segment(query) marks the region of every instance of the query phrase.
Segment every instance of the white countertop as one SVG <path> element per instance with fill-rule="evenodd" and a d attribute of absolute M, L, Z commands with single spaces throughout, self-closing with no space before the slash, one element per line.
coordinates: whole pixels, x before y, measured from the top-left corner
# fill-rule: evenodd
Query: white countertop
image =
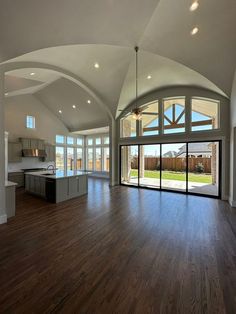
<path fill-rule="evenodd" d="M 46 170 L 46 171 L 28 172 L 27 171 L 26 175 L 30 175 L 42 177 L 54 179 L 61 179 L 69 177 L 74 177 L 87 175 L 91 172 L 84 171 L 80 171 L 74 170 L 76 171 L 70 170 L 64 171 L 60 170 L 56 170 L 55 175 L 52 170 Z"/>
<path fill-rule="evenodd" d="M 9 181 L 5 181 L 5 187 L 8 187 L 17 186 L 17 183 Z"/>

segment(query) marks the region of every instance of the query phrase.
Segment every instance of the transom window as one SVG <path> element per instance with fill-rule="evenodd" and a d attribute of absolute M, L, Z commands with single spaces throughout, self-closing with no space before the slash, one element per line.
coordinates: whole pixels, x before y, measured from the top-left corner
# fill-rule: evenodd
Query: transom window
<path fill-rule="evenodd" d="M 219 128 L 219 101 L 208 99 L 194 97 L 192 99 L 191 126 L 191 130 L 193 131 L 197 131 L 210 130 Z"/>
<path fill-rule="evenodd" d="M 121 129 L 120 127 L 121 133 L 121 137 L 135 137 L 137 135 L 136 128 L 136 120 L 134 119 L 132 114 L 130 114 L 120 120 Z"/>
<path fill-rule="evenodd" d="M 180 97 L 178 98 L 174 98 L 164 99 L 163 112 L 163 122 L 164 134 L 176 133 L 185 132 L 185 99 L 184 97 Z"/>
<path fill-rule="evenodd" d="M 35 129 L 35 118 L 36 117 L 27 115 L 26 118 L 26 128 L 33 129 Z"/>
<path fill-rule="evenodd" d="M 61 144 L 63 144 L 65 140 L 65 137 L 61 135 L 56 135 L 56 143 Z"/>
<path fill-rule="evenodd" d="M 147 136 L 151 135 L 155 135 L 159 134 L 159 116 L 158 101 L 156 101 L 145 105 L 140 108 L 144 109 L 142 110 L 142 114 L 141 125 L 142 125 L 141 130 L 142 133 L 139 135 Z"/>
<path fill-rule="evenodd" d="M 67 144 L 69 145 L 73 145 L 74 143 L 74 138 L 72 137 L 67 137 Z"/>
<path fill-rule="evenodd" d="M 209 131 L 221 128 L 220 127 L 220 101 L 213 99 L 209 99 L 201 97 L 194 97 L 194 96 L 186 101 L 186 96 L 178 96 L 174 97 L 163 98 L 140 106 L 141 112 L 141 120 L 135 120 L 132 113 L 127 114 L 126 116 L 120 119 L 120 138 L 127 138 L 158 135 L 169 134 L 175 134 L 188 132 L 203 131 Z"/>
<path fill-rule="evenodd" d="M 109 144 L 109 138 L 110 137 L 106 136 L 104 138 L 104 144 Z"/>
<path fill-rule="evenodd" d="M 77 138 L 77 145 L 79 146 L 83 146 L 83 138 L 82 137 L 80 138 L 81 137 Z"/>
<path fill-rule="evenodd" d="M 87 140 L 87 144 L 90 146 L 93 145 L 93 138 L 88 138 Z"/>
<path fill-rule="evenodd" d="M 96 138 L 96 145 L 101 145 L 101 137 L 97 137 L 99 138 Z"/>

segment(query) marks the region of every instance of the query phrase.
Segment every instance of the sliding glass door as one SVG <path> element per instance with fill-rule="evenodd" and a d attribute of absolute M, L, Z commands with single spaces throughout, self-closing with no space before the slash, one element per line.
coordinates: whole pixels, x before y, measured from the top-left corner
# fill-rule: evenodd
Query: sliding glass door
<path fill-rule="evenodd" d="M 128 185 L 138 185 L 138 176 L 139 152 L 138 154 L 139 149 L 138 145 L 132 145 L 130 146 L 122 146 L 121 149 L 121 183 Z"/>
<path fill-rule="evenodd" d="M 121 184 L 132 185 L 136 186 L 153 188 L 171 191 L 175 191 L 210 196 L 219 197 L 220 193 L 220 189 L 219 185 L 220 179 L 220 141 L 212 142 L 170 143 L 166 144 L 136 145 L 121 146 Z"/>
<path fill-rule="evenodd" d="M 219 142 L 197 142 L 193 143 L 189 143 L 188 148 L 188 192 L 206 195 L 218 196 L 219 192 Z"/>
<path fill-rule="evenodd" d="M 140 145 L 139 158 L 139 180 L 140 186 L 158 188 L 160 188 L 160 146 L 161 145 L 158 144 L 154 145 Z"/>
<path fill-rule="evenodd" d="M 186 151 L 187 147 L 186 143 L 180 143 L 176 144 L 162 144 L 162 172 L 161 176 L 162 178 L 161 185 L 163 189 L 173 190 L 186 192 L 187 183 L 186 174 Z"/>

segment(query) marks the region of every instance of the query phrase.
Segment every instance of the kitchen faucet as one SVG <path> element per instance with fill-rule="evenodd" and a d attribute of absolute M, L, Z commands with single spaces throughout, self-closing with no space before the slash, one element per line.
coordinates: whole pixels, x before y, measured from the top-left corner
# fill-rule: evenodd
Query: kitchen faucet
<path fill-rule="evenodd" d="M 56 171 L 56 167 L 55 169 L 54 165 L 50 164 L 52 165 L 48 165 L 47 170 L 50 170 L 51 167 L 54 175 Z"/>

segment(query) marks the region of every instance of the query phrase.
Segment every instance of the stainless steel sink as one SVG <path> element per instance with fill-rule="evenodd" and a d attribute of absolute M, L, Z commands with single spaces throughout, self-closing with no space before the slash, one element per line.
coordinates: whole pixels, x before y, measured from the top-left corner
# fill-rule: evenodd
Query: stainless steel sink
<path fill-rule="evenodd" d="M 52 175 L 56 175 L 53 173 L 44 173 L 41 175 L 47 176 Z"/>

